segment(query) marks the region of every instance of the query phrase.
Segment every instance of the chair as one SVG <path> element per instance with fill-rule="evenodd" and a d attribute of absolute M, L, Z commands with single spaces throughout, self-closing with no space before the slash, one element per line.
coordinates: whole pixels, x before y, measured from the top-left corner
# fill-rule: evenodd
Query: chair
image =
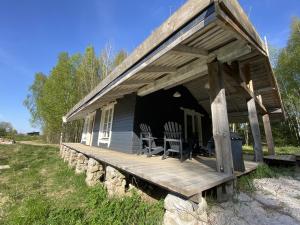
<path fill-rule="evenodd" d="M 180 157 L 180 160 L 183 161 L 183 149 L 182 136 L 182 132 L 181 125 L 175 122 L 167 122 L 164 126 L 165 131 L 164 134 L 164 154 L 162 159 L 166 159 L 170 152 L 171 153 L 179 153 Z M 167 149 L 167 144 L 170 147 L 168 148 Z"/>
<path fill-rule="evenodd" d="M 140 152 L 137 154 L 147 154 L 147 157 L 151 157 L 151 156 L 159 153 L 163 151 L 165 149 L 161 146 L 156 146 L 155 139 L 158 139 L 154 137 L 153 138 L 150 126 L 146 124 L 140 124 Z"/>

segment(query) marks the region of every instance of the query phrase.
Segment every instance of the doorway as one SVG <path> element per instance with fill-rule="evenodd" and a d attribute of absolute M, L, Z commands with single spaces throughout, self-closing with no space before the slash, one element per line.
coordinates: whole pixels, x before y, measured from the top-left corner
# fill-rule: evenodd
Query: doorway
<path fill-rule="evenodd" d="M 181 108 L 184 112 L 184 134 L 185 142 L 187 142 L 191 139 L 193 139 L 197 138 L 199 146 L 203 146 L 202 129 L 202 125 L 201 118 L 203 115 L 199 113 L 194 110 L 185 108 Z"/>
<path fill-rule="evenodd" d="M 95 118 L 95 112 L 94 112 L 90 114 L 87 119 L 87 123 L 86 138 L 86 145 L 90 145 L 91 147 L 92 143 L 93 135 L 93 130 Z"/>

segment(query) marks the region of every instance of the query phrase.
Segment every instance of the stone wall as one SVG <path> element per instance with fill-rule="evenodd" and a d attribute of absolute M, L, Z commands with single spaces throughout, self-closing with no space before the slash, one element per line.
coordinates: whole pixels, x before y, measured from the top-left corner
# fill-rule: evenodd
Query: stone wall
<path fill-rule="evenodd" d="M 106 168 L 106 172 L 105 181 L 104 183 L 107 189 L 109 196 L 115 196 L 113 195 L 121 196 L 125 194 L 126 190 L 126 179 L 125 175 L 118 170 L 110 166 L 108 166 Z"/>
<path fill-rule="evenodd" d="M 82 153 L 78 153 L 77 158 L 77 162 L 75 172 L 77 174 L 81 174 L 85 172 L 86 172 L 88 164 L 88 157 L 87 157 L 83 154 Z"/>
<path fill-rule="evenodd" d="M 131 178 L 131 183 L 130 181 L 130 177 L 125 175 L 123 172 L 111 166 L 105 166 L 100 162 L 81 153 L 64 146 L 60 147 L 60 155 L 71 168 L 75 168 L 76 175 L 86 172 L 86 177 L 85 181 L 88 186 L 93 186 L 102 183 L 107 189 L 109 196 L 122 196 L 131 193 L 132 190 L 136 190 L 141 196 L 149 196 L 149 193 L 153 192 L 158 193 L 154 186 L 140 180 Z M 199 204 L 194 203 L 190 201 L 174 195 L 168 194 L 165 199 L 164 202 L 165 213 L 163 221 L 163 225 L 179 225 L 183 224 L 194 225 L 204 225 L 208 224 L 208 219 L 206 210 L 207 208 L 207 204 L 204 198 L 200 197 L 198 198 Z M 136 181 L 134 186 L 132 180 Z M 139 188 L 137 189 L 136 184 Z"/>
<path fill-rule="evenodd" d="M 89 158 L 87 166 L 86 175 L 86 180 L 85 180 L 88 186 L 93 186 L 100 183 L 101 180 L 104 175 L 105 174 L 103 165 L 101 164 L 96 160 L 92 158 Z"/>
<path fill-rule="evenodd" d="M 78 152 L 74 150 L 70 150 L 68 164 L 70 168 L 75 168 L 77 163 L 77 158 Z"/>

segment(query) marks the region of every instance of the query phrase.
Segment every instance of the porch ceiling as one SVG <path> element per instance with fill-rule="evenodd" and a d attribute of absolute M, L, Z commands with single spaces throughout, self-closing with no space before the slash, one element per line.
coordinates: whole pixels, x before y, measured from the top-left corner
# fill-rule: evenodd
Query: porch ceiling
<path fill-rule="evenodd" d="M 210 103 L 208 95 L 207 76 L 207 62 L 214 58 L 226 63 L 237 62 L 241 65 L 246 64 L 250 66 L 250 71 L 256 95 L 261 95 L 261 99 L 267 111 L 274 112 L 270 118 L 281 118 L 283 114 L 281 101 L 276 82 L 270 64 L 266 48 L 236 1 L 221 0 L 217 1 L 206 1 L 190 0 L 169 19 L 169 23 L 174 23 L 174 28 L 166 27 L 165 23 L 125 60 L 118 68 L 94 90 L 74 107 L 66 116 L 68 121 L 78 119 L 104 105 L 120 98 L 127 94 L 136 93 L 141 96 L 149 94 L 161 89 L 167 89 L 182 84 L 186 86 L 205 109 L 210 113 Z M 226 81 L 227 102 L 231 120 L 244 120 L 247 116 L 246 97 L 240 90 L 239 84 L 235 82 L 234 78 L 227 76 Z M 159 33 L 166 38 L 155 42 L 151 39 L 155 36 L 160 40 Z M 190 17 L 179 16 L 187 13 L 192 13 Z M 191 7 L 197 7 L 196 13 Z M 154 46 L 149 47 L 149 41 Z M 184 18 L 182 22 L 177 18 Z M 147 52 L 146 48 L 153 50 Z M 163 28 L 168 29 L 167 33 Z"/>

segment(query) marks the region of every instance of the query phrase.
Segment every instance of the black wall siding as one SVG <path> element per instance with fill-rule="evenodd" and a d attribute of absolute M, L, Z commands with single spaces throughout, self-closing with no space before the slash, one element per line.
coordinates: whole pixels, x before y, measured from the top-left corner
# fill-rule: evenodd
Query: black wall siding
<path fill-rule="evenodd" d="M 118 101 L 114 108 L 114 113 L 112 126 L 111 141 L 109 147 L 111 149 L 120 151 L 128 153 L 133 153 L 136 151 L 133 147 L 134 129 L 133 131 L 134 125 L 134 120 L 136 101 L 136 94 L 132 94 L 126 96 Z"/>
<path fill-rule="evenodd" d="M 202 126 L 202 133 L 203 143 L 206 144 L 212 135 L 211 126 L 211 121 L 207 112 L 199 105 L 197 101 L 188 90 L 188 89 L 182 86 L 180 86 L 167 90 L 162 90 L 146 96 L 137 98 L 134 129 L 136 138 L 134 140 L 133 147 L 138 149 L 139 145 L 139 135 L 140 131 L 139 124 L 144 123 L 148 124 L 151 128 L 153 135 L 158 138 L 163 138 L 164 124 L 169 121 L 173 121 L 178 123 L 182 125 L 182 129 L 184 130 L 184 111 L 180 109 L 181 107 L 186 108 L 193 109 L 198 112 L 205 116 L 201 118 Z M 181 98 L 174 98 L 173 95 L 178 90 L 181 94 Z"/>
<path fill-rule="evenodd" d="M 102 113 L 101 109 L 97 109 L 95 116 L 95 118 L 93 130 L 92 145 L 93 146 L 98 146 L 98 140 L 100 127 L 101 115 L 101 111 Z"/>

